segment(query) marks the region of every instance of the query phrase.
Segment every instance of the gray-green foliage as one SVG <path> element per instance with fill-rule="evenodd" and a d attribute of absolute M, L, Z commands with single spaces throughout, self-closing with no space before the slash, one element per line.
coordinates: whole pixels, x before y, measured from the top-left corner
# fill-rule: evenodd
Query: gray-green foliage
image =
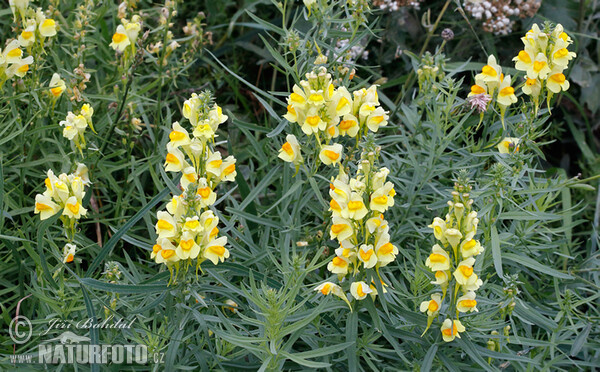
<path fill-rule="evenodd" d="M 440 74 L 410 95 L 394 89 L 410 79 L 401 78 L 380 86 L 380 100 L 390 113 L 390 123 L 374 137 L 381 150 L 380 165 L 388 168 L 396 190 L 396 206 L 386 213 L 393 241 L 400 251 L 396 261 L 381 271 L 389 291 L 373 301 L 369 296 L 350 312 L 346 304 L 333 296 L 323 297 L 312 289 L 331 275 L 325 267 L 335 247 L 329 236 L 326 194 L 332 172 L 323 166 L 314 174 L 299 172 L 276 158 L 286 133 L 301 132 L 281 118 L 291 86 L 309 70 L 318 50 L 329 57 L 327 67 L 335 72 L 344 67 L 358 70 L 354 79 L 340 72 L 341 81 L 355 89 L 374 82 L 378 68 L 333 58 L 339 39 L 349 39 L 344 51 L 378 36 L 379 14 L 369 15 L 343 1 L 323 2 L 308 18 L 303 4 L 284 1 L 281 7 L 266 1 L 244 2 L 235 16 L 212 28 L 215 33 L 228 26 L 219 48 L 208 46 L 205 53 L 171 55 L 167 68 L 161 65 L 162 56 L 145 53 L 139 66 L 121 76 L 108 43 L 115 24 L 116 5 L 102 1 L 90 14 L 90 30 L 86 42 L 95 52 L 82 53 L 77 61 L 71 59 L 78 45 L 67 28 L 48 52 L 41 70 L 44 83 L 55 69 L 69 75 L 81 61 L 93 71 L 84 97 L 96 108 L 96 135 L 92 135 L 86 158 L 94 176 L 85 203 L 99 204 L 83 222 L 75 240 L 82 249 L 74 266 L 62 265 L 62 232 L 55 220 L 40 221 L 32 212 L 35 194 L 42 191 L 44 172 L 49 168 L 66 171 L 76 154 L 61 135 L 58 123 L 74 105 L 64 97 L 52 111 L 34 79 L 24 79 L 25 89 L 6 87 L 0 102 L 0 253 L 2 366 L 9 368 L 13 344 L 5 331 L 22 297 L 21 313 L 32 319 L 36 330 L 31 340 L 18 348 L 20 353 L 33 352 L 37 344 L 59 334 L 42 335 L 47 320 L 116 316 L 136 320 L 131 330 L 95 330 L 79 332 L 100 343 L 144 343 L 152 353 L 164 353 L 164 364 L 150 364 L 146 369 L 237 370 L 521 370 L 593 369 L 598 359 L 598 239 L 589 216 L 599 210 L 585 198 L 597 192 L 597 179 L 569 179 L 563 170 L 548 169 L 544 156 L 554 126 L 561 125 L 545 110 L 533 121 L 529 112 L 515 107 L 506 120 L 508 131 L 523 139 L 515 154 L 499 155 L 496 146 L 504 132 L 498 116 L 488 113 L 483 123 L 464 101 L 470 73 L 482 66 L 446 60 L 437 52 Z M 238 158 L 237 189 L 221 190 L 215 210 L 223 224 L 221 232 L 228 236 L 231 259 L 217 266 L 203 264 L 203 273 L 168 287 L 169 273 L 148 258 L 156 237 L 153 214 L 166 202 L 168 193 L 177 191 L 178 179 L 171 179 L 162 168 L 170 123 L 180 119 L 181 102 L 201 86 L 211 88 L 231 119 L 217 139 L 228 140 L 227 150 Z M 434 241 L 428 223 L 445 212 L 455 177 L 461 172 L 472 180 L 474 201 L 481 220 L 479 236 L 485 249 L 475 269 L 485 283 L 478 292 L 479 312 L 461 317 L 468 330 L 452 343 L 442 342 L 439 318 L 422 338 L 428 318 L 417 308 L 434 290 L 431 273 L 424 263 Z M 244 59 L 233 52 L 241 46 L 265 59 L 273 75 L 260 87 L 244 70 Z M 147 25 L 154 41 L 166 40 L 168 28 L 158 22 L 159 8 L 140 3 L 152 15 Z M 60 4 L 63 26 L 73 21 L 72 4 Z M 587 149 L 584 156 L 590 169 L 597 169 L 598 155 Z M 146 123 L 139 132 L 129 122 L 134 115 Z M 8 9 L 3 9 L 2 31 L 9 31 Z M 416 53 L 410 58 L 416 71 L 422 62 Z M 262 40 L 249 44 L 246 38 L 258 32 Z M 568 116 L 564 118 L 575 133 L 580 133 Z M 575 136 L 584 150 L 585 135 Z M 174 31 L 182 45 L 187 37 Z M 123 371 L 124 365 L 106 368 Z"/>

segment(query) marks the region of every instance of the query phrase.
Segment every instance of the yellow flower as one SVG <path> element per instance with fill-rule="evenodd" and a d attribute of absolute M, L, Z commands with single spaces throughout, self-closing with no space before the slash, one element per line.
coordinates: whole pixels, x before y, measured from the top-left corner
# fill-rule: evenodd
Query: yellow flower
<path fill-rule="evenodd" d="M 444 232 L 444 236 L 452 247 L 454 250 L 457 247 L 460 241 L 463 236 L 461 232 L 457 229 L 451 228 L 450 229 L 446 229 Z"/>
<path fill-rule="evenodd" d="M 495 56 L 491 55 L 488 58 L 487 64 L 482 68 L 482 72 L 475 76 L 476 81 L 479 79 L 487 83 L 488 87 L 494 89 L 500 82 L 502 71 L 501 67 L 497 63 Z"/>
<path fill-rule="evenodd" d="M 300 150 L 300 146 L 296 138 L 293 134 L 288 134 L 286 137 L 286 141 L 282 146 L 279 152 L 278 157 L 284 161 L 289 162 L 298 163 L 301 158 Z"/>
<path fill-rule="evenodd" d="M 217 265 L 219 261 L 224 263 L 224 260 L 230 256 L 228 249 L 224 247 L 227 243 L 227 237 L 220 237 L 208 243 L 206 248 L 203 254 L 206 259 L 210 260 L 213 264 Z"/>
<path fill-rule="evenodd" d="M 446 222 L 442 219 L 438 217 L 435 217 L 432 223 L 433 224 L 428 225 L 428 227 L 432 228 L 434 233 L 435 238 L 444 244 L 448 241 L 446 239 L 444 235 L 444 234 L 446 230 Z"/>
<path fill-rule="evenodd" d="M 450 266 L 450 259 L 448 254 L 440 245 L 436 244 L 432 248 L 432 252 L 426 260 L 425 265 L 433 271 L 439 272 L 449 270 Z"/>
<path fill-rule="evenodd" d="M 319 154 L 319 157 L 322 162 L 327 165 L 334 165 L 340 162 L 342 157 L 343 147 L 341 144 L 335 144 L 331 145 L 327 145 L 323 146 Z"/>
<path fill-rule="evenodd" d="M 449 271 L 435 271 L 435 281 L 432 281 L 429 283 L 434 284 L 440 285 L 442 286 L 448 283 L 449 277 Z"/>
<path fill-rule="evenodd" d="M 473 238 L 474 232 L 470 232 L 462 242 L 460 246 L 460 250 L 463 258 L 467 258 L 469 257 L 478 255 L 484 251 L 484 250 L 479 241 L 474 239 Z"/>
<path fill-rule="evenodd" d="M 351 137 L 355 137 L 358 133 L 359 127 L 358 121 L 354 115 L 350 114 L 345 114 L 339 124 L 338 129 L 340 135 L 347 135 Z"/>
<path fill-rule="evenodd" d="M 326 295 L 333 294 L 342 299 L 347 303 L 351 310 L 350 302 L 349 304 L 349 302 L 341 287 L 331 282 L 325 282 L 314 288 L 315 291 L 318 291 L 322 293 L 320 294 Z"/>
<path fill-rule="evenodd" d="M 125 32 L 131 44 L 135 44 L 136 41 L 139 33 L 141 29 L 141 24 L 136 21 L 135 22 L 132 18 L 132 22 L 126 22 L 124 26 Z M 138 17 L 137 15 L 133 17 L 137 19 L 136 20 L 139 20 L 139 15 Z"/>
<path fill-rule="evenodd" d="M 380 127 L 387 125 L 388 116 L 382 107 L 378 107 L 367 117 L 366 122 L 367 127 L 373 132 L 377 132 Z"/>
<path fill-rule="evenodd" d="M 315 288 L 314 290 L 319 291 L 324 295 L 329 295 L 337 285 L 331 282 L 325 282 Z"/>
<path fill-rule="evenodd" d="M 200 233 L 203 229 L 198 216 L 195 216 L 191 217 L 186 217 L 182 227 L 182 231 L 191 233 L 194 235 Z"/>
<path fill-rule="evenodd" d="M 16 63 L 21 61 L 23 55 L 23 51 L 20 48 L 19 42 L 17 40 L 13 40 L 7 45 L 2 53 L 6 63 L 11 64 Z"/>
<path fill-rule="evenodd" d="M 23 59 L 20 59 L 12 64 L 5 72 L 7 77 L 12 78 L 13 76 L 24 77 L 29 70 L 29 67 L 34 61 L 32 56 L 29 56 Z"/>
<path fill-rule="evenodd" d="M 54 73 L 49 84 L 50 90 L 52 95 L 56 98 L 60 97 L 60 96 L 64 91 L 66 88 L 65 82 L 61 78 L 59 74 L 55 73 Z"/>
<path fill-rule="evenodd" d="M 545 79 L 550 71 L 550 66 L 549 68 L 547 57 L 542 53 L 538 53 L 535 58 L 533 62 L 529 67 L 527 71 L 527 77 L 530 78 L 535 79 L 539 77 L 541 79 Z"/>
<path fill-rule="evenodd" d="M 60 208 L 59 205 L 54 202 L 50 196 L 46 195 L 38 194 L 35 199 L 35 203 L 34 214 L 40 214 L 40 219 L 43 220 L 49 218 L 59 212 Z"/>
<path fill-rule="evenodd" d="M 170 249 L 164 248 L 157 253 L 155 257 L 155 262 L 158 263 L 163 263 L 168 264 L 179 261 L 179 257 L 176 254 L 176 253 L 175 249 Z"/>
<path fill-rule="evenodd" d="M 381 187 L 377 189 L 371 194 L 369 207 L 373 211 L 377 211 L 383 213 L 390 207 L 394 206 L 394 201 L 395 191 L 392 183 L 388 181 Z"/>
<path fill-rule="evenodd" d="M 356 256 L 355 247 L 355 245 L 351 243 L 352 242 L 345 240 L 347 241 L 344 241 L 340 242 L 340 247 L 335 250 L 336 255 L 344 258 L 349 261 L 350 260 L 354 257 Z"/>
<path fill-rule="evenodd" d="M 159 238 L 156 243 L 153 247 L 153 250 L 151 254 L 151 259 L 155 259 L 160 253 L 163 249 L 175 251 L 175 247 L 168 238 Z"/>
<path fill-rule="evenodd" d="M 29 47 L 35 43 L 35 23 L 32 25 L 28 25 L 19 35 L 17 39 L 21 47 L 25 47 L 25 48 Z"/>
<path fill-rule="evenodd" d="M 119 52 L 123 52 L 131 43 L 128 37 L 125 29 L 123 25 L 119 25 L 116 31 L 112 37 L 112 41 L 110 45 L 113 49 Z"/>
<path fill-rule="evenodd" d="M 223 162 L 221 166 L 222 167 L 222 171 L 220 177 L 220 181 L 230 181 L 228 182 L 234 181 L 237 174 L 236 169 L 235 162 L 236 164 L 236 160 L 233 156 L 229 155 Z"/>
<path fill-rule="evenodd" d="M 536 98 L 540 95 L 541 89 L 541 84 L 540 80 L 536 79 L 534 79 L 526 78 L 526 82 L 522 88 L 523 93 L 532 96 Z"/>
<path fill-rule="evenodd" d="M 40 23 L 39 27 L 39 31 L 42 36 L 47 37 L 51 37 L 56 35 L 57 34 L 55 21 L 52 19 L 45 19 Z"/>
<path fill-rule="evenodd" d="M 178 121 L 172 124 L 172 130 L 169 135 L 170 142 L 169 143 L 175 148 L 182 146 L 190 145 L 191 142 L 188 131 L 181 126 Z"/>
<path fill-rule="evenodd" d="M 164 211 L 158 211 L 157 216 L 158 220 L 155 226 L 157 235 L 161 238 L 168 238 L 175 237 L 177 233 L 177 225 L 175 219 L 168 213 Z"/>
<path fill-rule="evenodd" d="M 364 263 L 364 268 L 366 269 L 374 267 L 377 263 L 377 256 L 374 250 L 372 245 L 369 245 L 363 244 L 358 251 L 357 255 L 359 260 Z"/>
<path fill-rule="evenodd" d="M 337 256 L 332 259 L 332 261 L 328 263 L 327 269 L 331 272 L 335 274 L 342 275 L 346 275 L 348 272 L 349 261 L 344 257 L 342 256 Z"/>
<path fill-rule="evenodd" d="M 568 90 L 570 86 L 569 81 L 568 81 L 560 68 L 554 68 L 550 73 L 550 75 L 547 80 L 547 87 L 551 92 L 555 93 L 559 93 L 561 90 L 564 91 Z"/>
<path fill-rule="evenodd" d="M 472 257 L 470 257 L 460 262 L 457 268 L 453 274 L 458 284 L 462 285 L 464 290 L 476 290 L 482 285 L 482 281 L 478 277 L 473 271 L 473 264 L 475 263 L 475 259 Z"/>
<path fill-rule="evenodd" d="M 383 218 L 383 214 L 378 215 L 380 216 L 373 217 L 367 220 L 365 224 L 369 233 L 373 234 L 375 231 L 383 228 L 387 226 L 387 221 Z"/>
<path fill-rule="evenodd" d="M 310 135 L 314 133 L 318 133 L 319 131 L 323 131 L 326 129 L 327 123 L 321 119 L 318 113 L 315 108 L 315 110 L 309 111 L 302 124 L 301 129 L 306 135 Z"/>
<path fill-rule="evenodd" d="M 68 243 L 64 245 L 63 252 L 63 263 L 69 263 L 74 261 L 74 259 L 76 252 L 76 247 L 74 244 Z"/>
<path fill-rule="evenodd" d="M 564 39 L 558 38 L 556 40 L 551 53 L 551 60 L 553 64 L 566 68 L 570 60 L 576 57 L 576 53 L 568 51 L 567 47 L 569 45 Z"/>
<path fill-rule="evenodd" d="M 24 14 L 27 9 L 29 5 L 29 0 L 9 0 L 9 5 L 14 16 L 15 22 L 16 20 L 17 13 L 22 14 L 20 15 Z"/>
<path fill-rule="evenodd" d="M 86 215 L 87 211 L 81 204 L 81 201 L 76 198 L 75 196 L 71 196 L 66 200 L 64 209 L 63 214 L 71 218 L 78 219 Z"/>
<path fill-rule="evenodd" d="M 185 160 L 184 154 L 176 147 L 169 143 L 167 146 L 168 151 L 164 165 L 165 167 L 165 171 L 175 172 L 179 172 L 183 169 L 188 166 Z"/>
<path fill-rule="evenodd" d="M 420 311 L 422 312 L 426 312 L 428 316 L 434 316 L 438 314 L 441 306 L 442 300 L 440 293 L 436 293 L 431 295 L 431 300 L 427 300 L 422 302 L 420 305 Z"/>
<path fill-rule="evenodd" d="M 180 241 L 175 251 L 178 257 L 183 260 L 188 259 L 188 258 L 193 259 L 197 258 L 200 252 L 200 246 L 196 243 L 194 234 L 188 231 L 184 231 L 181 236 Z"/>
<path fill-rule="evenodd" d="M 498 149 L 499 153 L 504 154 L 515 152 L 519 151 L 519 147 L 518 145 L 520 141 L 520 139 L 519 138 L 509 137 L 504 137 L 498 145 Z"/>
<path fill-rule="evenodd" d="M 203 207 L 207 207 L 214 204 L 217 196 L 215 192 L 209 187 L 205 178 L 200 178 L 198 182 L 197 195 L 199 195 L 201 199 L 202 203 L 201 203 Z"/>
<path fill-rule="evenodd" d="M 383 267 L 387 265 L 395 260 L 396 256 L 399 252 L 397 247 L 393 245 L 390 241 L 390 236 L 387 232 L 383 231 L 376 237 L 375 244 L 375 249 L 377 257 L 378 265 L 379 267 Z"/>
<path fill-rule="evenodd" d="M 500 105 L 504 106 L 508 106 L 512 104 L 517 102 L 517 98 L 514 93 L 514 89 L 511 85 L 511 79 L 510 75 L 505 76 L 500 85 L 497 100 Z"/>
<path fill-rule="evenodd" d="M 478 310 L 476 306 L 477 305 L 477 301 L 475 299 L 476 295 L 474 291 L 469 291 L 464 295 L 458 298 L 456 303 L 456 307 L 459 312 L 471 312 L 473 311 L 478 312 Z"/>
<path fill-rule="evenodd" d="M 350 113 L 352 109 L 352 98 L 346 87 L 339 87 L 335 92 L 332 98 L 332 102 L 331 103 L 336 116 L 342 116 L 346 115 Z"/>
<path fill-rule="evenodd" d="M 522 71 L 527 71 L 532 68 L 535 57 L 534 51 L 530 48 L 526 48 L 520 51 L 517 56 L 512 59 L 515 61 L 515 69 Z"/>
<path fill-rule="evenodd" d="M 465 328 L 459 320 L 454 320 L 446 319 L 443 323 L 441 330 L 442 335 L 445 342 L 449 342 L 453 341 L 456 337 L 460 338 L 460 332 L 464 332 Z"/>
<path fill-rule="evenodd" d="M 471 212 L 467 214 L 464 225 L 464 231 L 468 232 L 472 232 L 474 233 L 476 232 L 479 220 L 477 217 L 477 212 L 475 211 L 471 211 Z"/>
<path fill-rule="evenodd" d="M 357 300 L 363 300 L 368 294 L 373 292 L 373 291 L 365 282 L 361 281 L 357 282 L 353 282 L 350 289 L 352 296 Z"/>
<path fill-rule="evenodd" d="M 187 190 L 190 184 L 195 184 L 198 180 L 198 175 L 196 172 L 194 167 L 190 166 L 188 166 L 182 170 L 182 176 L 180 180 L 181 186 L 183 190 Z"/>
<path fill-rule="evenodd" d="M 283 117 L 292 123 L 296 123 L 298 120 L 298 114 L 296 110 L 292 104 L 288 104 L 287 107 L 287 111 L 285 115 Z"/>
<path fill-rule="evenodd" d="M 350 199 L 345 206 L 345 208 L 341 210 L 341 216 L 345 218 L 349 218 L 355 220 L 360 220 L 365 217 L 368 212 L 368 210 L 364 203 L 361 195 L 355 192 L 352 192 Z"/>
<path fill-rule="evenodd" d="M 343 241 L 349 238 L 354 234 L 354 230 L 352 226 L 352 222 L 350 220 L 340 217 L 334 216 L 332 220 L 333 223 L 330 230 L 331 239 L 338 239 L 339 241 Z"/>
<path fill-rule="evenodd" d="M 548 35 L 541 31 L 538 25 L 534 24 L 531 29 L 531 30 L 526 33 L 525 37 L 522 38 L 524 45 L 533 49 L 534 50 L 545 51 L 547 46 L 548 40 Z"/>

